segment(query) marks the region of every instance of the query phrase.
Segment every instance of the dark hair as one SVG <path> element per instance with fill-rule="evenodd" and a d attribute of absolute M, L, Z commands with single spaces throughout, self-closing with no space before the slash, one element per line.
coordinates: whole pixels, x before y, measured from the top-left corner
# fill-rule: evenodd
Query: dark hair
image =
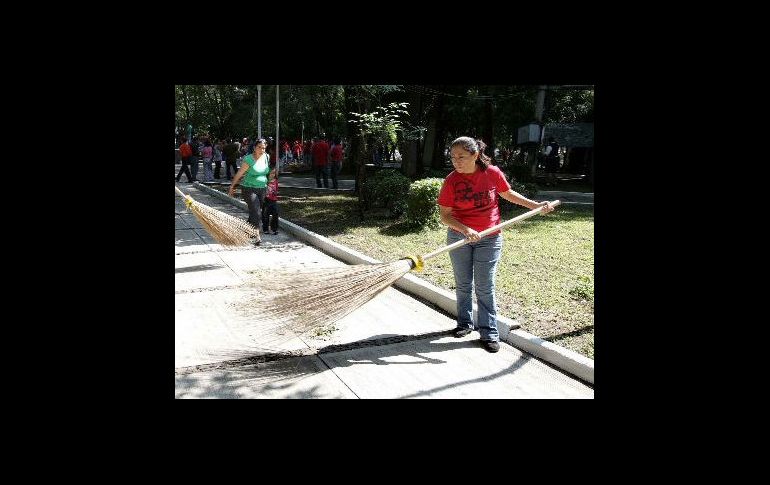
<path fill-rule="evenodd" d="M 479 165 L 480 170 L 485 171 L 488 167 L 491 161 L 491 158 L 483 153 L 486 145 L 482 140 L 464 136 L 456 139 L 450 144 L 450 150 L 455 146 L 459 145 L 465 150 L 473 154 L 479 154 L 475 161 L 476 165 Z"/>

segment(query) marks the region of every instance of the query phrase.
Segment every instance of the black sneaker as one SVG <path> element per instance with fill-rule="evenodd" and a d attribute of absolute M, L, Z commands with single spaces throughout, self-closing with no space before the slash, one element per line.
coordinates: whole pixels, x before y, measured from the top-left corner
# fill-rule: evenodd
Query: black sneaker
<path fill-rule="evenodd" d="M 482 343 L 484 347 L 487 351 L 491 353 L 495 353 L 499 351 L 500 350 L 500 346 L 499 342 L 495 341 L 482 341 Z"/>
<path fill-rule="evenodd" d="M 454 330 L 454 335 L 456 338 L 460 338 L 465 336 L 471 333 L 472 329 L 471 328 L 463 327 L 459 327 Z"/>

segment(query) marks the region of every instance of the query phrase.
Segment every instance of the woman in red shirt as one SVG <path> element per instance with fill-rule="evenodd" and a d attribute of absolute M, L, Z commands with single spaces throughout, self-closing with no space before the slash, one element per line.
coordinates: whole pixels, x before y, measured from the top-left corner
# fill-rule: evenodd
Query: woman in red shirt
<path fill-rule="evenodd" d="M 482 152 L 486 146 L 482 141 L 467 137 L 460 137 L 453 141 L 450 148 L 451 158 L 455 170 L 448 175 L 443 184 L 438 199 L 441 222 L 448 226 L 447 245 L 466 238 L 471 242 L 449 252 L 456 281 L 457 319 L 458 326 L 455 330 L 455 337 L 463 337 L 474 329 L 471 291 L 475 281 L 475 289 L 478 305 L 477 326 L 483 346 L 490 352 L 499 352 L 499 334 L 496 320 L 495 275 L 502 248 L 502 231 L 497 231 L 483 238 L 478 233 L 500 223 L 500 212 L 498 204 L 498 196 L 518 205 L 533 209 L 545 205 L 544 214 L 554 209 L 546 202 L 538 202 L 531 200 L 512 190 L 503 172 L 497 167 L 490 164 L 491 159 Z"/>

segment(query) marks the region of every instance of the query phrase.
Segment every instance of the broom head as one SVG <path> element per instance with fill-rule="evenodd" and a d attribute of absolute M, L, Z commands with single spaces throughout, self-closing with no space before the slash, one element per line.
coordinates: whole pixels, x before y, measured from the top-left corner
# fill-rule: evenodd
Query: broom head
<path fill-rule="evenodd" d="M 248 222 L 231 215 L 195 201 L 188 194 L 186 201 L 190 209 L 207 232 L 220 244 L 224 246 L 244 246 L 249 244 L 252 238 L 259 238 L 259 233 L 258 229 Z"/>
<path fill-rule="evenodd" d="M 409 271 L 415 265 L 411 259 L 402 259 L 390 263 L 349 265 L 350 266 L 289 271 L 260 271 L 260 278 L 249 283 L 260 290 L 261 294 L 248 302 L 248 313 L 257 318 L 261 323 L 272 329 L 287 329 L 298 335 L 318 327 L 337 321 L 369 301 Z"/>

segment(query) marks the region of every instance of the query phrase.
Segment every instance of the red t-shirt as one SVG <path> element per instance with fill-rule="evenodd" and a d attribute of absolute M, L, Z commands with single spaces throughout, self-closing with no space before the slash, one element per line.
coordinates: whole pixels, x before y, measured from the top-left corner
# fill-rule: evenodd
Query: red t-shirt
<path fill-rule="evenodd" d="M 313 161 L 315 166 L 327 166 L 327 157 L 329 149 L 328 145 L 325 141 L 321 141 L 314 144 L 312 149 Z"/>
<path fill-rule="evenodd" d="M 192 156 L 192 150 L 190 146 L 187 142 L 186 142 L 181 145 L 180 146 L 180 156 L 184 158 Z"/>
<path fill-rule="evenodd" d="M 337 162 L 342 160 L 343 156 L 343 149 L 341 145 L 340 144 L 336 144 L 331 150 L 331 155 L 332 161 L 333 161 Z"/>
<path fill-rule="evenodd" d="M 490 165 L 485 171 L 478 169 L 473 174 L 461 174 L 456 171 L 451 172 L 444 181 L 438 199 L 438 205 L 452 208 L 452 215 L 461 223 L 479 232 L 500 223 L 500 212 L 498 204 L 498 194 L 512 189 L 504 174 L 498 167 Z M 491 234 L 498 234 L 498 231 Z"/>

